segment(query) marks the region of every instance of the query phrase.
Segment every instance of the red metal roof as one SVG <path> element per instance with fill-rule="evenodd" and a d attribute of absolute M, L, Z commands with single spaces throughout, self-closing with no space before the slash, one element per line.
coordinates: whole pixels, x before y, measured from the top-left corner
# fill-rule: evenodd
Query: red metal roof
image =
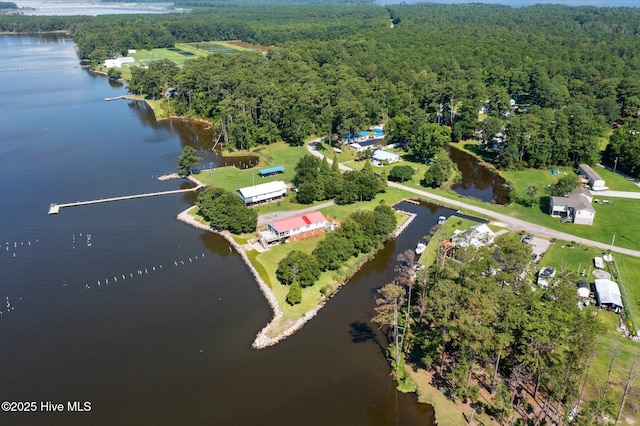
<path fill-rule="evenodd" d="M 270 223 L 271 228 L 272 227 L 279 233 L 290 231 L 290 230 L 325 221 L 326 223 L 326 219 L 321 212 L 317 211 L 306 213 L 299 215 L 274 221 Z"/>

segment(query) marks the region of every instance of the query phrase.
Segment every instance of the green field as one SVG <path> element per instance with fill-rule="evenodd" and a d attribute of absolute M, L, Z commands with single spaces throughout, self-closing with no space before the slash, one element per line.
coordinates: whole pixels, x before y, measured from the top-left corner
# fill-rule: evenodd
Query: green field
<path fill-rule="evenodd" d="M 140 49 L 129 55 L 136 60 L 135 66 L 146 65 L 150 62 L 165 59 L 169 60 L 181 66 L 189 59 L 208 56 L 214 54 L 235 54 L 239 52 L 256 50 L 263 51 L 267 49 L 262 46 L 253 46 L 247 45 L 247 47 L 222 41 L 206 41 L 208 42 L 186 43 L 175 43 L 175 46 L 170 48 Z M 131 76 L 130 64 L 125 64 L 120 70 L 122 75 L 121 78 L 126 81 L 130 80 Z M 106 68 L 99 66 L 100 70 L 106 72 Z"/>

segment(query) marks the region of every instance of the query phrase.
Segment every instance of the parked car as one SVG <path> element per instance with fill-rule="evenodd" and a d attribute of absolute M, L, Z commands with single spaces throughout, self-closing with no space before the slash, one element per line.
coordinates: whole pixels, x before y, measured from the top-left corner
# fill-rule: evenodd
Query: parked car
<path fill-rule="evenodd" d="M 531 244 L 533 241 L 533 236 L 529 234 L 528 234 L 524 236 L 521 241 L 526 244 Z"/>

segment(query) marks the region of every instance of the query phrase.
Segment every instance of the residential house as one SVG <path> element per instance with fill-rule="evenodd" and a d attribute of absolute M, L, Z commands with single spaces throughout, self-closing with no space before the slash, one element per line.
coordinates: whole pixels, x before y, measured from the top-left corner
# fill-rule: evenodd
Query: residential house
<path fill-rule="evenodd" d="M 480 224 L 471 227 L 465 230 L 455 230 L 452 238 L 452 242 L 456 248 L 459 247 L 479 247 L 493 244 L 495 233 L 485 224 Z"/>
<path fill-rule="evenodd" d="M 562 217 L 564 222 L 570 222 L 578 224 L 592 225 L 595 215 L 595 210 L 591 204 L 592 197 L 589 191 L 583 188 L 576 188 L 571 193 L 564 197 L 551 197 L 550 206 L 550 215 L 553 217 Z"/>
<path fill-rule="evenodd" d="M 369 149 L 373 149 L 375 146 L 380 140 L 376 139 L 368 139 L 370 140 L 359 141 L 361 142 L 352 143 L 349 145 L 354 151 L 359 152 L 363 152 Z"/>
<path fill-rule="evenodd" d="M 326 231 L 331 229 L 329 222 L 321 212 L 317 211 L 302 214 L 286 218 L 273 221 L 268 224 L 268 229 L 259 233 L 260 238 L 264 240 L 267 244 L 283 240 L 292 241 L 314 237 L 318 236 Z"/>
<path fill-rule="evenodd" d="M 104 61 L 104 66 L 107 68 L 121 68 L 123 64 L 127 63 L 132 64 L 136 61 L 133 57 L 117 57 L 119 58 L 112 59 L 108 59 Z"/>
<path fill-rule="evenodd" d="M 537 283 L 540 287 L 544 288 L 548 288 L 551 281 L 556 275 L 556 269 L 552 267 L 544 267 L 539 271 L 538 276 Z"/>

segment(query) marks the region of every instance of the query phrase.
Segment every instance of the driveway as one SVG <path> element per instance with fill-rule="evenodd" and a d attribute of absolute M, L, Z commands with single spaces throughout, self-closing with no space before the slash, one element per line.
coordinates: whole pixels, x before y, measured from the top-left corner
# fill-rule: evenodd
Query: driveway
<path fill-rule="evenodd" d="M 636 199 L 640 199 L 640 192 L 624 191 L 617 191 L 608 190 L 604 191 L 590 191 L 591 195 L 595 198 L 600 197 L 612 197 L 621 198 Z"/>

